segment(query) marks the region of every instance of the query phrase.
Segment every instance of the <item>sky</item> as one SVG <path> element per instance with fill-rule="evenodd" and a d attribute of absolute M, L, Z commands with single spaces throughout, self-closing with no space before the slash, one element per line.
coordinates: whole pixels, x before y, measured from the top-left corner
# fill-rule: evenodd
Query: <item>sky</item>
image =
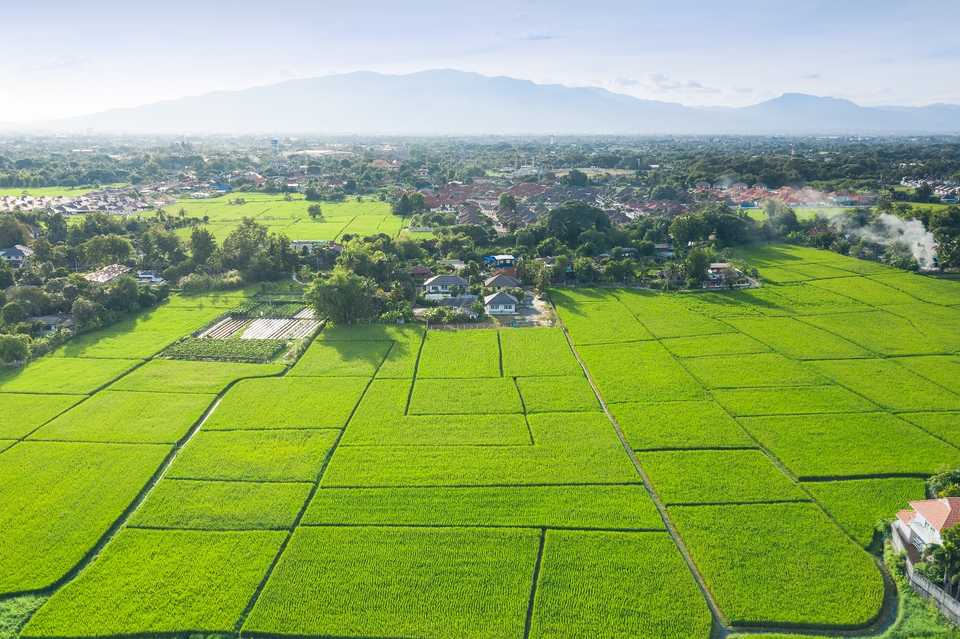
<path fill-rule="evenodd" d="M 845 98 L 864 105 L 921 105 L 940 102 L 960 103 L 960 3 L 955 0 L 829 0 L 691 2 L 684 0 L 509 1 L 487 0 L 480 2 L 269 0 L 131 2 L 107 0 L 32 0 L 4 5 L 0 39 L 0 122 L 31 122 L 133 106 L 190 95 L 269 84 L 285 80 L 364 70 L 398 73 L 447 68 L 575 86 L 596 86 L 637 97 L 701 106 L 744 106 L 792 91 Z"/>

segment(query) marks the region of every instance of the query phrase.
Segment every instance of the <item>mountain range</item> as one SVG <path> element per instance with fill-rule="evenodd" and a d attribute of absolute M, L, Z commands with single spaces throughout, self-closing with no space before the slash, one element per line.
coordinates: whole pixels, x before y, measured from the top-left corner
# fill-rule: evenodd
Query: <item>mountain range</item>
<path fill-rule="evenodd" d="M 792 93 L 747 107 L 691 107 L 676 103 L 640 99 L 599 88 L 579 88 L 450 70 L 434 70 L 401 75 L 360 72 L 294 80 L 236 91 L 223 91 L 19 127 L 39 131 L 154 134 L 218 133 L 229 134 L 486 135 L 563 135 L 586 134 L 650 135 L 667 134 L 833 135 L 960 134 L 960 105 L 937 104 L 921 107 L 863 107 L 848 100 Z"/>

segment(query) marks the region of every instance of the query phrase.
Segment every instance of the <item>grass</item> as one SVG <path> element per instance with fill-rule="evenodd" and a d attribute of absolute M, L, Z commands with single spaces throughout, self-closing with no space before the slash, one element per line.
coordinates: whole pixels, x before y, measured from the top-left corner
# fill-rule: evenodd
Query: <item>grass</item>
<path fill-rule="evenodd" d="M 373 341 L 345 341 L 315 340 L 290 371 L 289 376 L 340 377 L 372 377 L 391 349 L 393 342 Z"/>
<path fill-rule="evenodd" d="M 132 526 L 216 530 L 245 530 L 291 528 L 299 510 L 306 501 L 310 488 L 310 483 L 273 483 L 173 480 L 168 479 L 158 483 L 151 492 L 148 499 L 134 514 L 130 522 Z"/>
<path fill-rule="evenodd" d="M 713 389 L 728 388 L 814 385 L 827 381 L 814 369 L 775 353 L 760 353 L 762 354 L 721 356 L 687 359 L 684 366 L 706 386 Z"/>
<path fill-rule="evenodd" d="M 623 403 L 611 405 L 610 409 L 623 431 L 630 446 L 637 450 L 660 449 L 715 448 L 750 447 L 755 446 L 749 435 L 712 400 L 653 403 Z"/>
<path fill-rule="evenodd" d="M 211 395 L 115 391 L 106 390 L 99 393 L 45 425 L 32 435 L 30 439 L 72 441 L 143 443 L 175 443 L 185 436 L 193 424 L 197 422 L 215 397 Z"/>
<path fill-rule="evenodd" d="M 771 349 L 749 336 L 738 333 L 728 333 L 715 335 L 673 338 L 663 340 L 663 345 L 676 356 L 684 358 L 705 356 L 749 354 L 767 352 Z"/>
<path fill-rule="evenodd" d="M 158 391 L 166 393 L 198 393 L 217 394 L 235 380 L 251 377 L 260 377 L 276 375 L 283 371 L 283 366 L 279 364 L 257 364 L 153 359 L 109 386 L 109 390 L 142 391 Z"/>
<path fill-rule="evenodd" d="M 567 377 L 531 377 L 517 378 L 516 382 L 523 400 L 525 409 L 527 413 L 548 412 L 557 412 L 596 411 L 601 409 L 591 386 L 585 377 L 581 374 Z"/>
<path fill-rule="evenodd" d="M 36 442 L 23 442 L 0 454 L 0 541 L 0 593 L 40 589 L 48 586 L 63 576 L 90 551 L 107 529 L 133 500 L 156 470 L 169 451 L 166 446 Z"/>
<path fill-rule="evenodd" d="M 176 458 L 167 475 L 172 478 L 265 481 L 314 481 L 338 433 L 334 430 L 262 430 L 258 431 L 199 432 Z"/>
<path fill-rule="evenodd" d="M 852 627 L 868 624 L 880 612 L 883 596 L 883 579 L 871 557 L 850 540 L 813 503 L 757 504 L 742 506 L 674 506 L 669 513 L 719 607 L 734 625 L 774 625 L 795 624 Z"/>
<path fill-rule="evenodd" d="M 809 387 L 725 389 L 715 391 L 713 395 L 716 400 L 735 416 L 856 412 L 876 411 L 877 407 L 866 399 L 840 386 L 815 386 Z"/>
<path fill-rule="evenodd" d="M 429 378 L 460 378 L 501 377 L 500 354 L 497 331 L 477 329 L 456 331 L 431 331 L 427 333 L 419 361 L 418 377 Z"/>
<path fill-rule="evenodd" d="M 907 368 L 889 359 L 868 359 L 812 362 L 824 374 L 886 409 L 910 411 L 960 409 L 960 395 L 955 394 L 912 372 Z"/>
<path fill-rule="evenodd" d="M 933 474 L 960 465 L 960 450 L 941 441 L 895 416 L 884 413 L 852 413 L 846 414 L 758 417 L 743 418 L 739 421 L 749 431 L 796 475 L 802 479 L 881 475 Z"/>
<path fill-rule="evenodd" d="M 26 436 L 35 429 L 85 398 L 81 395 L 43 395 L 0 393 L 0 413 L 5 417 L 0 422 L 0 438 L 21 438 Z"/>
<path fill-rule="evenodd" d="M 886 479 L 873 479 L 823 482 L 809 482 L 805 487 L 833 518 L 860 544 L 865 547 L 871 546 L 878 523 L 894 519 L 896 512 L 907 507 L 907 501 L 925 499 L 925 487 L 924 480 L 916 478 L 890 478 Z"/>
<path fill-rule="evenodd" d="M 44 357 L 29 364 L 23 369 L 19 370 L 0 372 L 0 392 L 7 393 L 73 394 L 88 394 L 107 384 L 141 362 L 137 360 L 121 359 L 103 359 L 52 357 Z"/>
<path fill-rule="evenodd" d="M 490 414 L 523 413 L 523 407 L 515 384 L 511 378 L 479 378 L 477 379 L 419 379 L 414 383 L 409 410 L 410 414 Z"/>
<path fill-rule="evenodd" d="M 538 638 L 559 637 L 657 637 L 661 639 L 686 639 L 690 637 L 709 637 L 713 619 L 684 562 L 669 537 L 664 534 L 631 534 L 607 532 L 574 532 L 549 530 L 546 534 L 541 568 L 534 605 L 530 636 Z"/>
<path fill-rule="evenodd" d="M 263 379 L 242 380 L 229 390 L 203 427 L 209 430 L 265 429 L 274 428 L 342 428 L 358 401 L 366 385 L 366 380 L 357 378 L 329 379 L 307 378 L 269 378 Z"/>
<path fill-rule="evenodd" d="M 581 374 L 580 366 L 570 350 L 565 337 L 560 329 L 547 328 L 539 329 L 520 328 L 499 330 L 503 357 L 503 369 L 506 376 L 532 377 L 549 376 L 567 376 Z"/>
<path fill-rule="evenodd" d="M 285 533 L 264 531 L 248 532 L 219 532 L 124 530 L 80 576 L 55 594 L 34 616 L 24 630 L 23 637 L 102 636 L 149 633 L 200 632 L 228 632 L 232 630 L 279 548 Z"/>
<path fill-rule="evenodd" d="M 538 532 L 530 530 L 370 528 L 326 527 L 297 529 L 244 626 L 244 632 L 324 636 L 418 636 L 464 638 L 488 638 L 522 635 L 531 581 L 538 545 Z"/>
<path fill-rule="evenodd" d="M 699 399 L 705 396 L 703 388 L 669 353 L 663 346 L 655 342 L 638 342 L 627 344 L 586 346 L 578 349 L 607 403 L 660 401 L 686 399 Z"/>
<path fill-rule="evenodd" d="M 767 317 L 765 318 L 730 318 L 729 322 L 740 331 L 766 344 L 781 354 L 794 359 L 834 359 L 868 357 L 871 353 L 853 343 L 826 331 L 789 317 Z"/>
<path fill-rule="evenodd" d="M 706 451 L 652 451 L 640 453 L 638 457 L 656 492 L 665 504 L 731 503 L 759 502 L 782 500 L 806 500 L 807 496 L 762 453 L 756 450 L 736 450 L 720 451 L 710 450 Z"/>
<path fill-rule="evenodd" d="M 663 530 L 663 523 L 653 503 L 641 485 L 623 486 L 535 486 L 436 488 L 326 488 L 318 490 L 303 519 L 303 524 L 385 525 L 588 528 Z"/>

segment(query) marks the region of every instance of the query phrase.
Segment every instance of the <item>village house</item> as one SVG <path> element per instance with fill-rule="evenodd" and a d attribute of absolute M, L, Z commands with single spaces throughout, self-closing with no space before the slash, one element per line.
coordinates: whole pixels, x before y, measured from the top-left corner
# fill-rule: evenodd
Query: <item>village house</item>
<path fill-rule="evenodd" d="M 104 285 L 122 276 L 131 270 L 129 266 L 118 264 L 113 264 L 103 267 L 95 271 L 83 275 L 84 280 L 96 285 Z"/>
<path fill-rule="evenodd" d="M 709 264 L 707 271 L 707 278 L 703 285 L 706 288 L 723 288 L 734 285 L 742 277 L 742 273 L 731 264 L 727 262 L 715 262 Z"/>
<path fill-rule="evenodd" d="M 154 271 L 150 270 L 137 271 L 137 279 L 140 284 L 153 285 L 159 286 L 165 284 L 166 282 L 161 276 Z"/>
<path fill-rule="evenodd" d="M 519 279 L 505 273 L 498 273 L 484 280 L 484 286 L 488 288 L 499 290 L 507 288 L 518 288 L 522 285 Z"/>
<path fill-rule="evenodd" d="M 436 275 L 426 280 L 423 285 L 426 300 L 440 300 L 458 296 L 468 287 L 469 283 L 462 277 L 455 275 Z"/>
<path fill-rule="evenodd" d="M 490 315 L 509 315 L 516 314 L 516 308 L 519 301 L 514 296 L 502 291 L 485 296 L 484 301 L 485 312 Z"/>
<path fill-rule="evenodd" d="M 909 502 L 910 508 L 898 512 L 893 526 L 900 537 L 921 554 L 928 545 L 942 545 L 942 533 L 960 522 L 960 497 L 947 497 L 943 498 L 914 501 Z"/>
<path fill-rule="evenodd" d="M 29 321 L 38 323 L 42 325 L 42 330 L 46 335 L 50 335 L 60 330 L 69 331 L 73 328 L 74 324 L 73 317 L 68 314 L 55 314 L 51 315 L 38 316 L 29 318 Z"/>
<path fill-rule="evenodd" d="M 0 249 L 0 259 L 2 259 L 12 268 L 19 268 L 26 264 L 34 254 L 33 250 L 23 245 L 18 244 L 10 248 Z"/>

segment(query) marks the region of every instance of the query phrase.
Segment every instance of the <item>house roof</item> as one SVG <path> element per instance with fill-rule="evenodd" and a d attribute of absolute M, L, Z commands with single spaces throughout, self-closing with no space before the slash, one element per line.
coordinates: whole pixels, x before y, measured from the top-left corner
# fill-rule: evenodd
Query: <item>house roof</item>
<path fill-rule="evenodd" d="M 908 502 L 915 512 L 920 514 L 938 531 L 947 530 L 960 522 L 960 497 L 949 497 L 943 498 Z"/>
<path fill-rule="evenodd" d="M 502 291 L 488 295 L 484 297 L 484 305 L 499 304 L 517 305 L 518 301 L 515 297 L 507 293 Z"/>
<path fill-rule="evenodd" d="M 30 257 L 34 254 L 33 250 L 26 246 L 18 244 L 12 247 L 0 249 L 0 255 L 8 257 Z"/>
<path fill-rule="evenodd" d="M 101 268 L 90 273 L 83 275 L 84 279 L 92 283 L 99 284 L 107 283 L 131 270 L 128 266 L 117 264 L 113 264 Z"/>
<path fill-rule="evenodd" d="M 489 287 L 491 286 L 515 288 L 520 286 L 521 282 L 516 278 L 504 273 L 498 273 L 485 280 L 484 285 Z"/>
<path fill-rule="evenodd" d="M 464 278 L 454 275 L 441 274 L 431 277 L 424 282 L 424 286 L 467 286 L 468 282 Z"/>
<path fill-rule="evenodd" d="M 916 512 L 912 510 L 905 509 L 897 512 L 896 517 L 902 524 L 907 525 L 915 518 Z"/>

